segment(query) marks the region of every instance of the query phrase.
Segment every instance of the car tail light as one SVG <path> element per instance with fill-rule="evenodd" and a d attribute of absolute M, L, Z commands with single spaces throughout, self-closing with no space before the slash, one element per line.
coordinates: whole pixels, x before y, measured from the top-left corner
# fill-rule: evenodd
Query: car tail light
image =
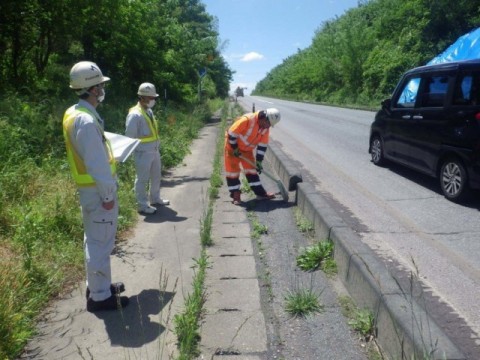
<path fill-rule="evenodd" d="M 480 121 L 480 112 L 479 112 L 475 114 L 475 119 L 479 121 Z"/>

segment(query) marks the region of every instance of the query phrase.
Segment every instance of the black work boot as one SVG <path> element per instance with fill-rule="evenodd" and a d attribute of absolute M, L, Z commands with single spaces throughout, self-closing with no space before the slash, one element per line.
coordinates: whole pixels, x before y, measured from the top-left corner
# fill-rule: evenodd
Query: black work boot
<path fill-rule="evenodd" d="M 123 282 L 118 282 L 116 283 L 112 283 L 110 286 L 111 294 L 114 295 L 119 295 L 119 294 L 124 292 L 125 290 L 125 286 Z M 88 300 L 90 295 L 90 291 L 88 287 L 87 286 L 86 293 L 86 299 Z"/>
<path fill-rule="evenodd" d="M 90 298 L 87 301 L 87 311 L 90 312 L 105 311 L 121 309 L 125 307 L 129 304 L 129 298 L 125 296 L 110 295 L 110 297 L 104 300 L 100 301 L 95 301 Z"/>

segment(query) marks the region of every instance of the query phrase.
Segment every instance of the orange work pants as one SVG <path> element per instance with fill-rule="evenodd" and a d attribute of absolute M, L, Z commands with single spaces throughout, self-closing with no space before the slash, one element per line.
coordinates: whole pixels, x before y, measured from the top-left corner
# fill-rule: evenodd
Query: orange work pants
<path fill-rule="evenodd" d="M 226 145 L 224 153 L 224 159 L 226 179 L 228 190 L 232 193 L 235 191 L 240 191 L 241 186 L 240 177 L 241 168 L 243 168 L 246 177 L 249 185 L 254 193 L 257 195 L 263 196 L 266 192 L 262 185 L 255 166 L 238 157 L 234 156 L 233 151 L 230 146 Z M 248 159 L 251 163 L 255 164 L 255 159 L 252 151 L 245 152 L 241 152 L 242 157 Z"/>

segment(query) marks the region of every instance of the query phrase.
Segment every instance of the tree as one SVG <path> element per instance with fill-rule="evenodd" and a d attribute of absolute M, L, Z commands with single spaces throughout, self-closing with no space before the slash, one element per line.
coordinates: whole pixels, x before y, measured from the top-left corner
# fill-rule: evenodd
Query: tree
<path fill-rule="evenodd" d="M 4 93 L 26 89 L 37 96 L 39 92 L 58 95 L 68 81 L 68 71 L 75 62 L 86 60 L 95 61 L 108 76 L 112 78 L 111 96 L 123 98 L 131 95 L 141 82 L 150 81 L 166 91 L 178 103 L 194 101 L 198 80 L 198 70 L 207 66 L 214 82 L 223 94 L 233 74 L 217 51 L 218 39 L 214 20 L 205 10 L 205 6 L 198 0 L 84 0 L 80 2 L 69 0 L 56 1 L 40 0 L 5 0 L 0 3 L 0 49 L 3 55 L 0 59 L 0 88 Z"/>

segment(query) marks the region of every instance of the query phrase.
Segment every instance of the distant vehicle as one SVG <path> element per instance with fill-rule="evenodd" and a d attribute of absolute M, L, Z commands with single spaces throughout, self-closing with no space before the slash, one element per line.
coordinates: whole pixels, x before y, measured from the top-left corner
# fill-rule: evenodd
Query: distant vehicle
<path fill-rule="evenodd" d="M 391 98 L 383 101 L 381 109 L 377 113 L 370 129 L 369 152 L 374 165 L 380 165 L 390 160 L 439 179 L 441 190 L 446 198 L 455 202 L 465 199 L 470 189 L 480 189 L 480 60 L 470 60 L 419 67 L 406 72 L 401 78 Z"/>
<path fill-rule="evenodd" d="M 244 97 L 244 88 L 238 87 L 237 87 L 235 91 L 236 98 L 237 97 Z"/>

